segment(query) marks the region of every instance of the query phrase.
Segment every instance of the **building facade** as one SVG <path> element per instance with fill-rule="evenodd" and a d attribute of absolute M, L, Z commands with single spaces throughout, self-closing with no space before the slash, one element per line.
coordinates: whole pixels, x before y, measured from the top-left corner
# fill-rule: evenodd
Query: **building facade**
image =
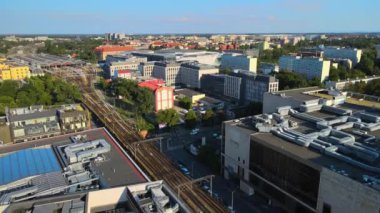
<path fill-rule="evenodd" d="M 151 77 L 153 76 L 153 72 L 154 64 L 156 62 L 148 62 L 144 63 L 140 63 L 138 66 L 138 71 L 140 72 L 141 76 L 146 77 Z"/>
<path fill-rule="evenodd" d="M 254 102 L 263 102 L 264 93 L 269 92 L 274 92 L 278 91 L 278 86 L 279 82 L 274 76 L 254 74 L 249 71 L 240 70 L 236 70 L 236 71 L 230 75 L 241 79 L 240 100 L 245 103 Z M 238 84 L 237 79 L 232 79 L 233 85 L 237 86 Z"/>
<path fill-rule="evenodd" d="M 201 88 L 201 77 L 204 75 L 211 74 L 215 74 L 219 72 L 219 69 L 214 66 L 207 65 L 194 63 L 193 64 L 187 63 L 181 65 L 180 70 L 181 79 L 181 83 L 187 86 L 187 87 L 196 88 Z"/>
<path fill-rule="evenodd" d="M 315 57 L 307 58 L 302 58 L 298 56 L 281 56 L 279 62 L 280 70 L 284 70 L 291 71 L 298 73 L 305 76 L 308 80 L 315 78 L 322 80 L 320 81 L 322 82 L 328 78 L 330 70 L 330 61 L 323 60 L 322 58 L 313 58 Z"/>
<path fill-rule="evenodd" d="M 107 60 L 106 61 L 104 70 L 106 71 L 106 77 L 114 79 L 118 77 L 122 77 L 124 76 L 119 76 L 119 74 L 127 74 L 119 71 L 137 71 L 139 68 L 139 64 L 142 63 L 147 62 L 147 59 L 143 57 L 137 57 L 129 55 L 123 57 L 111 56 L 107 56 Z"/>
<path fill-rule="evenodd" d="M 353 66 L 354 66 L 359 63 L 361 58 L 362 52 L 362 50 L 354 48 L 346 48 L 332 47 L 328 47 L 324 49 L 324 57 L 328 59 L 348 59 L 352 61 Z"/>
<path fill-rule="evenodd" d="M 30 77 L 30 71 L 28 66 L 15 64 L 13 63 L 0 63 L 0 80 L 22 80 Z"/>
<path fill-rule="evenodd" d="M 151 79 L 149 80 L 143 81 L 138 84 L 140 88 L 141 87 L 147 88 L 151 90 L 154 94 L 154 99 L 155 111 L 157 112 L 161 110 L 164 110 L 173 108 L 174 104 L 174 88 L 165 86 L 165 82 L 163 80 L 157 79 Z"/>
<path fill-rule="evenodd" d="M 233 53 L 226 53 L 221 56 L 220 63 L 220 68 L 228 68 L 234 70 L 234 69 L 238 69 L 247 70 L 253 72 L 257 72 L 257 58 L 245 55 Z"/>
<path fill-rule="evenodd" d="M 153 77 L 164 80 L 168 86 L 174 85 L 180 83 L 181 79 L 180 70 L 180 64 L 176 63 L 156 62 L 153 69 Z"/>

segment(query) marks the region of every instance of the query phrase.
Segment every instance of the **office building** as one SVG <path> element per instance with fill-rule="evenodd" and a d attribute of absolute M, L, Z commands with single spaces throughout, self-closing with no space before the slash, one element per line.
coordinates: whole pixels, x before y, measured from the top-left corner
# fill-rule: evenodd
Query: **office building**
<path fill-rule="evenodd" d="M 240 101 L 244 103 L 257 102 L 262 102 L 264 93 L 269 92 L 274 92 L 278 91 L 278 86 L 279 82 L 274 76 L 255 74 L 249 71 L 240 70 L 236 70 L 230 75 L 236 77 L 241 78 L 240 100 Z M 227 84 L 226 87 L 236 88 L 237 85 L 239 85 L 239 81 L 236 79 L 230 79 L 231 86 Z"/>
<path fill-rule="evenodd" d="M 181 82 L 180 69 L 181 65 L 179 63 L 161 62 L 156 62 L 154 65 L 152 73 L 152 77 L 164 80 L 168 86 L 179 84 Z"/>
<path fill-rule="evenodd" d="M 241 99 L 242 81 L 243 81 L 241 77 L 237 76 L 226 75 L 225 78 L 224 95 L 228 97 L 232 98 L 236 100 L 240 100 Z"/>
<path fill-rule="evenodd" d="M 142 87 L 150 89 L 154 94 L 154 98 L 155 110 L 157 112 L 161 110 L 164 110 L 173 108 L 174 104 L 174 88 L 165 86 L 165 82 L 163 80 L 159 79 L 149 79 L 151 80 L 146 80 L 139 83 L 138 84 L 139 87 Z"/>
<path fill-rule="evenodd" d="M 201 77 L 204 75 L 211 74 L 215 74 L 219 72 L 219 70 L 217 67 L 210 65 L 194 63 L 185 63 L 181 65 L 180 70 L 181 79 L 180 83 L 186 86 L 186 87 L 195 88 L 201 88 Z"/>
<path fill-rule="evenodd" d="M 172 62 L 183 63 L 196 62 L 201 64 L 212 65 L 217 65 L 217 60 L 219 56 L 219 52 L 214 52 L 199 50 L 172 49 L 162 49 L 164 50 L 150 51 L 136 51 L 132 53 L 135 56 L 145 57 L 150 61 L 159 61 Z"/>
<path fill-rule="evenodd" d="M 222 127 L 223 137 L 222 163 L 225 179 L 236 178 L 240 180 L 240 189 L 249 194 L 255 193 L 267 198 L 268 202 L 286 212 L 345 212 L 349 213 L 362 212 L 370 212 L 377 213 L 380 208 L 380 154 L 378 145 L 380 124 L 379 110 L 345 104 L 337 104 L 333 102 L 323 102 L 307 106 L 299 106 L 297 110 L 284 105 L 271 114 L 263 114 L 225 122 Z"/>
<path fill-rule="evenodd" d="M 131 78 L 132 74 L 132 72 L 137 72 L 139 68 L 139 64 L 147 62 L 147 58 L 143 57 L 138 57 L 130 55 L 132 54 L 127 54 L 125 55 L 108 55 L 106 61 L 104 68 L 107 77 L 112 79 L 121 78 Z"/>
<path fill-rule="evenodd" d="M 153 76 L 153 70 L 155 62 L 153 61 L 149 62 L 141 63 L 138 65 L 138 70 L 141 76 L 145 77 L 149 77 Z"/>
<path fill-rule="evenodd" d="M 226 53 L 221 56 L 220 63 L 220 68 L 225 69 L 223 68 L 228 68 L 233 70 L 236 69 L 249 70 L 247 71 L 256 72 L 257 70 L 257 58 L 245 55 L 234 53 Z"/>
<path fill-rule="evenodd" d="M 203 75 L 201 78 L 201 90 L 206 93 L 209 94 L 216 96 L 219 96 L 224 95 L 225 89 L 225 79 L 227 75 L 219 74 L 210 74 L 208 75 Z"/>
<path fill-rule="evenodd" d="M 336 59 L 348 59 L 352 61 L 353 66 L 354 66 L 359 63 L 361 58 L 362 52 L 362 50 L 354 48 L 347 48 L 331 47 L 327 47 L 323 50 L 324 54 L 323 53 L 324 57 L 331 60 Z"/>
<path fill-rule="evenodd" d="M 330 61 L 323 60 L 322 58 L 317 58 L 313 57 L 307 58 L 302 58 L 298 56 L 284 56 L 280 57 L 279 62 L 280 70 L 292 71 L 300 74 L 305 76 L 306 78 L 310 80 L 314 78 L 320 79 L 321 83 L 322 82 L 328 78 L 330 69 Z"/>

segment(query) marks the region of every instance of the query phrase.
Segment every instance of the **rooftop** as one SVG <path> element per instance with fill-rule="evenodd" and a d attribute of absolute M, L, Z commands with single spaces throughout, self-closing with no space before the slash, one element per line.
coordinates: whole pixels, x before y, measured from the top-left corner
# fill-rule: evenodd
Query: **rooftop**
<path fill-rule="evenodd" d="M 201 93 L 194 90 L 185 88 L 186 89 L 180 89 L 175 91 L 176 94 L 179 94 L 189 97 L 200 95 L 204 95 L 204 93 Z"/>
<path fill-rule="evenodd" d="M 296 100 L 301 102 L 306 101 L 314 100 L 318 100 L 319 98 L 315 96 L 311 95 L 310 95 L 307 93 L 314 92 L 320 90 L 324 90 L 317 87 L 305 87 L 307 88 L 302 88 L 287 90 L 283 90 L 272 93 L 275 94 L 281 95 L 286 97 L 290 97 Z"/>
<path fill-rule="evenodd" d="M 257 142 L 262 143 L 275 148 L 277 151 L 289 154 L 296 159 L 300 158 L 306 160 L 305 162 L 318 169 L 322 167 L 326 168 L 380 190 L 380 146 L 377 141 L 380 139 L 380 110 L 357 106 L 350 104 L 340 104 L 342 105 L 332 106 L 322 105 L 318 107 L 314 107 L 306 112 L 301 112 L 294 110 L 289 107 L 280 107 L 277 113 L 257 115 L 226 122 L 226 125 L 238 126 L 251 135 L 251 139 Z"/>

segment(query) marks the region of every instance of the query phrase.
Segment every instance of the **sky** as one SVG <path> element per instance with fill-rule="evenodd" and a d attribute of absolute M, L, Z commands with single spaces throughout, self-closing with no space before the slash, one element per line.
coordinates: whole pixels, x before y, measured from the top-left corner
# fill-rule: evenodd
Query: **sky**
<path fill-rule="evenodd" d="M 121 32 L 132 34 L 195 33 L 295 33 L 338 32 L 380 32 L 380 0 L 374 0 L 0 0 L 0 34 L 102 34 L 108 32 Z"/>

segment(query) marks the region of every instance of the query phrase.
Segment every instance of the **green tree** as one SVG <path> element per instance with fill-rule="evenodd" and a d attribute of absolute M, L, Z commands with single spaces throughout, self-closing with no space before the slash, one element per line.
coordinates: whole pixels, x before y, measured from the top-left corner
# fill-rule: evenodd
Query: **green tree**
<path fill-rule="evenodd" d="M 157 124 L 165 124 L 169 127 L 172 127 L 178 124 L 179 120 L 179 115 L 176 110 L 172 109 L 167 109 L 165 110 L 160 110 L 156 115 L 156 120 Z"/>
<path fill-rule="evenodd" d="M 196 113 L 192 110 L 189 110 L 188 113 L 186 113 L 185 117 L 186 127 L 190 128 L 194 128 L 197 122 L 197 117 Z"/>
<path fill-rule="evenodd" d="M 204 125 L 209 126 L 213 125 L 214 123 L 215 115 L 213 111 L 211 110 L 213 109 L 207 109 L 205 113 L 202 118 L 202 121 Z"/>
<path fill-rule="evenodd" d="M 137 112 L 141 114 L 146 114 L 153 111 L 154 104 L 154 100 L 152 91 L 146 88 L 140 88 L 137 90 L 137 94 L 133 100 L 136 103 L 137 107 Z"/>
<path fill-rule="evenodd" d="M 286 71 L 282 71 L 278 73 L 277 72 L 276 76 L 279 80 L 279 90 L 290 89 L 296 88 L 300 88 L 308 86 L 308 84 L 306 78 L 302 75 L 292 72 Z"/>
<path fill-rule="evenodd" d="M 187 110 L 191 109 L 192 105 L 192 102 L 190 98 L 186 96 L 184 97 L 179 100 L 179 106 Z"/>

